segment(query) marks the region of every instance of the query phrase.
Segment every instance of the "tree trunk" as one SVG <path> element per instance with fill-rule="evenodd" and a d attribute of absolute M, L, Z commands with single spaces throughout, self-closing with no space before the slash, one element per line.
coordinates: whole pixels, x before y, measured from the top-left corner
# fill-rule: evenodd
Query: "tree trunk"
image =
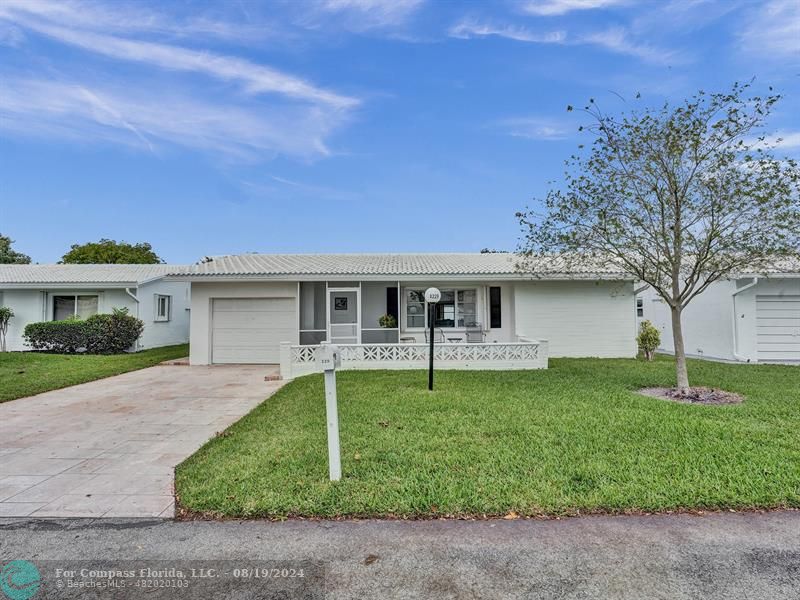
<path fill-rule="evenodd" d="M 673 307 L 671 311 L 672 327 L 674 350 L 676 364 L 677 386 L 678 390 L 682 392 L 687 392 L 689 388 L 688 376 L 681 320 L 681 309 Z"/>

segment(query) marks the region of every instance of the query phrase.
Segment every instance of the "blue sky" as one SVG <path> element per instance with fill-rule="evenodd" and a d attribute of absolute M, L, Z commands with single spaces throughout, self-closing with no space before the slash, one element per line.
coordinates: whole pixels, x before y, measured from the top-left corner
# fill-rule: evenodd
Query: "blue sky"
<path fill-rule="evenodd" d="M 684 98 L 700 88 L 713 91 L 753 77 L 762 92 L 770 85 L 786 96 L 770 122 L 771 132 L 782 137 L 781 153 L 800 155 L 800 2 L 793 0 L 737 1 L 531 0 L 487 2 L 388 0 L 110 2 L 3 0 L 0 4 L 0 229 L 37 262 L 55 262 L 73 243 L 109 238 L 149 242 L 169 262 L 193 262 L 205 255 L 245 252 L 473 251 L 486 247 L 514 249 L 519 231 L 514 212 L 536 202 L 561 175 L 564 161 L 584 139 L 577 131 L 583 117 L 564 108 L 593 97 L 610 113 L 631 108 L 638 92 L 646 105 Z"/>

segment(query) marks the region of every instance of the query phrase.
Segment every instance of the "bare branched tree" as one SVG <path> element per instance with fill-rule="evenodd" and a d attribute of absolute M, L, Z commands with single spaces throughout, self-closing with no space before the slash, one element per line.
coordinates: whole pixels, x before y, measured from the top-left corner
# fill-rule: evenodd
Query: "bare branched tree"
<path fill-rule="evenodd" d="M 564 185 L 547 193 L 544 211 L 527 210 L 517 214 L 524 229 L 520 249 L 526 269 L 534 271 L 552 257 L 564 264 L 589 258 L 612 262 L 630 275 L 650 285 L 670 307 L 678 387 L 684 393 L 689 387 L 681 321 L 682 310 L 713 282 L 735 273 L 758 272 L 785 256 L 797 256 L 800 251 L 800 170 L 796 161 L 774 157 L 775 146 L 764 133 L 765 122 L 780 95 L 749 96 L 752 83 L 735 84 L 725 93 L 700 92 L 676 107 L 669 104 L 615 116 L 606 115 L 592 99 L 582 112 L 591 117 L 591 125 L 582 129 L 594 134 L 591 148 L 567 160 Z"/>

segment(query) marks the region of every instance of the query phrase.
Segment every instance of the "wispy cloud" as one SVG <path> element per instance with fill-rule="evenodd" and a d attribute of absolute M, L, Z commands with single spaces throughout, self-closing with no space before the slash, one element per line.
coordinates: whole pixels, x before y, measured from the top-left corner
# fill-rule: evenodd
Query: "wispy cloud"
<path fill-rule="evenodd" d="M 644 61 L 655 64 L 672 64 L 685 62 L 686 58 L 676 52 L 645 44 L 635 42 L 628 31 L 620 26 L 601 31 L 572 35 L 564 31 L 538 32 L 526 27 L 514 25 L 498 25 L 466 18 L 449 29 L 449 36 L 457 38 L 466 39 L 478 37 L 496 36 L 528 43 L 572 45 L 594 45 L 618 54 L 634 56 Z"/>
<path fill-rule="evenodd" d="M 10 74 L 0 66 L 4 89 L 0 97 L 0 129 L 18 136 L 44 136 L 121 144 L 159 153 L 168 143 L 242 159 L 269 158 L 278 154 L 307 157 L 329 154 L 326 138 L 349 120 L 360 99 L 318 86 L 302 77 L 239 56 L 190 48 L 175 42 L 176 36 L 188 35 L 192 41 L 206 43 L 208 31 L 224 36 L 229 23 L 197 17 L 188 22 L 158 12 L 147 12 L 143 5 L 120 3 L 118 12 L 100 4 L 70 1 L 56 3 L 49 0 L 5 0 L 0 3 L 0 31 L 18 31 L 23 35 L 4 36 L 16 45 L 25 44 L 25 35 L 43 36 L 100 57 L 141 65 L 137 70 L 98 67 L 90 76 L 74 68 L 75 61 L 48 60 L 46 73 L 38 63 Z M 233 85 L 209 87 L 208 78 Z M 168 87 L 163 87 L 164 77 L 154 71 L 170 74 Z"/>
<path fill-rule="evenodd" d="M 23 18 L 42 20 L 64 27 L 101 31 L 107 34 L 132 34 L 139 33 L 154 34 L 174 38 L 188 38 L 194 36 L 219 39 L 231 42 L 251 42 L 286 34 L 263 19 L 254 23 L 228 18 L 214 18 L 199 13 L 187 18 L 178 18 L 150 10 L 142 3 L 134 3 L 124 0 L 119 0 L 110 5 L 84 0 L 4 0 L 0 5 L 0 18 L 12 19 Z"/>
<path fill-rule="evenodd" d="M 566 33 L 562 31 L 536 32 L 527 28 L 513 25 L 496 25 L 471 19 L 465 19 L 450 28 L 449 33 L 450 37 L 465 39 L 476 37 L 496 36 L 523 42 L 536 43 L 563 43 L 566 38 Z"/>
<path fill-rule="evenodd" d="M 512 117 L 499 120 L 492 124 L 493 127 L 510 136 L 543 141 L 555 141 L 565 139 L 569 136 L 571 132 L 568 127 L 562 123 L 555 120 L 541 117 Z"/>
<path fill-rule="evenodd" d="M 319 39 L 332 36 L 336 37 L 349 33 L 361 34 L 408 41 L 418 41 L 416 33 L 412 31 L 409 25 L 415 15 L 427 0 L 306 0 L 302 2 L 290 2 L 286 4 L 288 20 L 307 34 L 311 32 Z"/>
<path fill-rule="evenodd" d="M 585 34 L 579 39 L 579 43 L 596 45 L 615 53 L 637 57 L 647 62 L 657 64 L 672 64 L 685 62 L 685 58 L 675 51 L 659 48 L 646 43 L 638 43 L 632 40 L 628 31 L 620 27 L 614 27 L 602 31 Z"/>
<path fill-rule="evenodd" d="M 800 149 L 800 131 L 779 131 L 776 133 L 764 136 L 764 139 L 760 142 L 754 139 L 746 140 L 750 143 L 762 148 L 774 148 L 782 150 L 793 150 Z"/>
<path fill-rule="evenodd" d="M 26 38 L 22 30 L 13 24 L 0 22 L 0 46 L 18 47 L 22 45 Z"/>
<path fill-rule="evenodd" d="M 740 1 L 730 0 L 664 0 L 645 10 L 634 13 L 631 20 L 631 29 L 644 36 L 660 35 L 679 35 L 705 28 L 725 16 L 740 9 L 742 5 Z"/>
<path fill-rule="evenodd" d="M 362 197 L 360 193 L 337 189 L 326 186 L 301 182 L 270 174 L 265 177 L 279 185 L 266 184 L 247 180 L 238 181 L 248 193 L 257 196 L 276 198 L 298 197 L 307 199 L 328 200 L 347 202 L 358 200 Z"/>
<path fill-rule="evenodd" d="M 574 11 L 606 8 L 617 5 L 627 4 L 630 0 L 531 0 L 522 6 L 522 10 L 529 14 L 540 16 L 559 16 Z"/>
<path fill-rule="evenodd" d="M 316 6 L 320 12 L 335 15 L 339 18 L 344 20 L 344 24 L 351 30 L 363 30 L 399 26 L 407 22 L 411 15 L 423 4 L 425 0 L 320 0 Z"/>
<path fill-rule="evenodd" d="M 159 95 L 62 82 L 30 79 L 5 79 L 6 88 L 0 96 L 0 129 L 10 133 L 83 142 L 108 142 L 156 152 L 160 145 L 173 145 L 224 154 L 231 158 L 250 160 L 269 158 L 278 154 L 310 157 L 329 154 L 324 139 L 341 122 L 342 116 L 333 117 L 316 107 L 301 106 L 227 106 L 223 109 L 217 104 L 180 95 Z"/>
<path fill-rule="evenodd" d="M 267 66 L 254 63 L 244 59 L 207 52 L 202 52 L 173 45 L 125 38 L 75 29 L 70 29 L 34 20 L 17 18 L 17 24 L 59 41 L 98 54 L 117 59 L 141 63 L 166 69 L 199 73 L 225 81 L 239 81 L 248 93 L 276 93 L 303 100 L 323 103 L 342 108 L 352 107 L 358 104 L 358 100 L 325 90 L 296 77 Z"/>
<path fill-rule="evenodd" d="M 793 63 L 800 63 L 800 3 L 796 0 L 770 0 L 763 3 L 755 4 L 752 10 L 747 13 L 747 24 L 741 34 L 740 39 L 745 50 L 762 58 L 772 61 L 778 60 L 783 61 L 788 60 Z"/>

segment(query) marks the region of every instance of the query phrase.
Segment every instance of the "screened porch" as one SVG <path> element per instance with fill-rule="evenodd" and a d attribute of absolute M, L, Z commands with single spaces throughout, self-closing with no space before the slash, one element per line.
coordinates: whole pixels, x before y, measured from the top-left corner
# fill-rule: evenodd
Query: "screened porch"
<path fill-rule="evenodd" d="M 500 286 L 480 284 L 448 284 L 436 282 L 362 281 L 348 282 L 326 281 L 320 282 L 300 282 L 299 287 L 299 345 L 316 345 L 322 342 L 337 344 L 408 344 L 423 343 L 428 340 L 427 314 L 428 308 L 424 298 L 424 290 L 433 285 L 442 291 L 442 299 L 434 305 L 434 335 L 436 343 L 454 343 L 511 342 L 516 340 L 508 324 L 503 328 L 502 307 L 502 291 Z M 490 330 L 494 333 L 492 341 L 486 338 Z"/>

